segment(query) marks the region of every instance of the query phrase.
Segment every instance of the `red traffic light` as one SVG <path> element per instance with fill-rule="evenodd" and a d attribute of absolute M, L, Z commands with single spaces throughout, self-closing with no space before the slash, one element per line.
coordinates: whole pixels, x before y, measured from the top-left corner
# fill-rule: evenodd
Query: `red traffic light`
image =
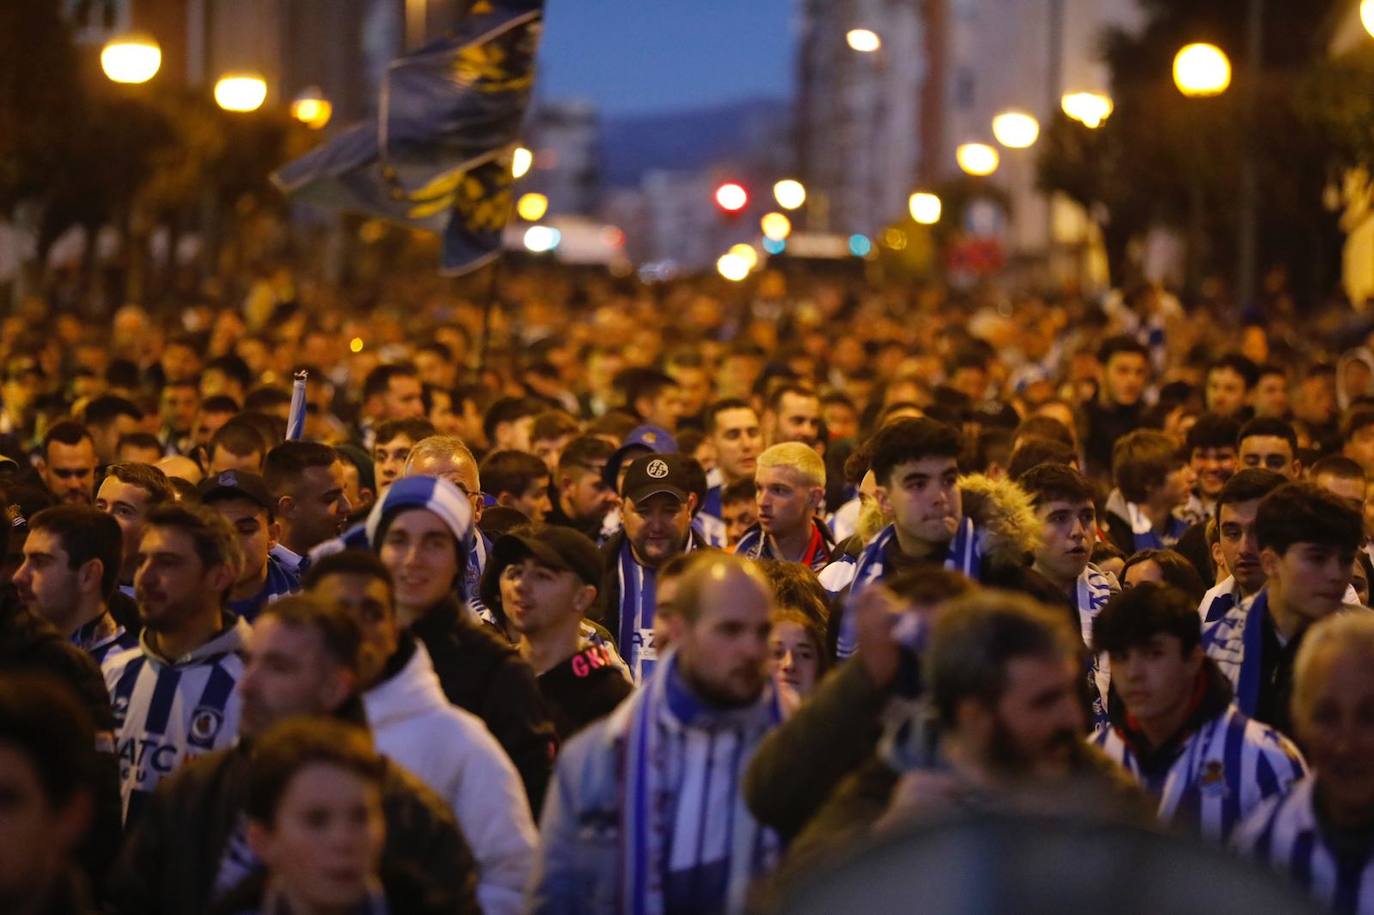
<path fill-rule="evenodd" d="M 737 213 L 743 210 L 748 204 L 748 194 L 744 187 L 737 183 L 729 182 L 718 187 L 715 194 L 716 203 L 721 209 L 729 213 Z"/>

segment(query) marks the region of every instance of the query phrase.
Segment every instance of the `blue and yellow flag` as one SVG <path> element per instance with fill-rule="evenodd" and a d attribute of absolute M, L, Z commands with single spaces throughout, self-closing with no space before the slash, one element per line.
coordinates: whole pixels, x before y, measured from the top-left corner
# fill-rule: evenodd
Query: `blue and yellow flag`
<path fill-rule="evenodd" d="M 285 193 L 322 207 L 359 212 L 442 234 L 442 273 L 456 275 L 481 267 L 499 255 L 501 235 L 511 208 L 511 157 L 531 95 L 535 56 L 541 31 L 543 0 L 479 0 L 455 33 L 393 61 L 383 78 L 376 120 L 359 124 L 278 170 L 272 180 Z"/>

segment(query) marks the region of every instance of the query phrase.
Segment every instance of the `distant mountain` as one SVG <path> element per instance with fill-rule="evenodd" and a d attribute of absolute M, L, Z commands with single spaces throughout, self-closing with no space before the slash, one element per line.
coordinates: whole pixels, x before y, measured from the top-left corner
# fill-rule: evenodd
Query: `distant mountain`
<path fill-rule="evenodd" d="M 775 99 L 756 99 L 710 108 L 668 113 L 603 119 L 601 126 L 601 178 L 608 187 L 636 186 L 645 172 L 653 169 L 696 170 L 716 162 L 742 158 L 755 152 L 785 125 L 791 113 L 791 102 Z"/>

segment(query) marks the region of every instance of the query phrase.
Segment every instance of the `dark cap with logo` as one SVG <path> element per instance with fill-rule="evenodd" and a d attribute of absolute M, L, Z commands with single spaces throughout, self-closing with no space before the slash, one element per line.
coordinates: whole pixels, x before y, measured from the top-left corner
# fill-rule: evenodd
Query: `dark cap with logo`
<path fill-rule="evenodd" d="M 601 555 L 595 544 L 585 535 L 571 528 L 553 525 L 538 527 L 522 526 L 500 537 L 493 546 L 493 556 L 497 574 L 508 565 L 530 557 L 553 569 L 572 572 L 586 584 L 598 587 L 602 572 Z"/>
<path fill-rule="evenodd" d="M 275 509 L 276 501 L 272 497 L 262 477 L 249 471 L 229 470 L 205 478 L 196 488 L 202 503 L 206 504 L 234 498 L 242 498 L 254 503 L 271 513 Z"/>
<path fill-rule="evenodd" d="M 692 489 L 692 475 L 686 464 L 686 459 L 682 454 L 670 453 L 666 454 L 650 454 L 638 458 L 631 463 L 624 478 L 621 493 L 623 497 L 633 502 L 638 502 L 660 493 L 670 494 L 685 502 Z"/>

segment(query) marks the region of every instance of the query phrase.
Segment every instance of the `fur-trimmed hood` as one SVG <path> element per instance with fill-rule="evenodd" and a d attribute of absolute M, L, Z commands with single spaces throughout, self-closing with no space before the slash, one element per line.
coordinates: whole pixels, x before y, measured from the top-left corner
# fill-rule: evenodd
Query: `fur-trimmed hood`
<path fill-rule="evenodd" d="M 963 502 L 963 514 L 972 519 L 981 534 L 985 561 L 998 566 L 1026 566 L 1040 543 L 1043 526 L 1034 509 L 1030 496 L 1010 480 L 995 480 L 979 473 L 960 477 L 959 484 Z"/>

